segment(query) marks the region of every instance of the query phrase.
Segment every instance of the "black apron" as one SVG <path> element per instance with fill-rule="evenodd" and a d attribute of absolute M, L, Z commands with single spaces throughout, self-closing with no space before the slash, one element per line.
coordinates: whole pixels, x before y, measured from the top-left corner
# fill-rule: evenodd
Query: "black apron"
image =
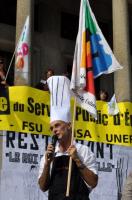
<path fill-rule="evenodd" d="M 49 196 L 48 200 L 89 200 L 89 190 L 85 183 L 81 177 L 79 170 L 76 165 L 74 161 L 72 161 L 72 169 L 70 187 L 70 193 L 69 197 L 65 197 L 66 193 L 67 183 L 68 172 L 69 162 L 69 156 L 68 156 L 62 155 L 64 156 L 55 157 L 55 160 L 54 158 L 51 174 L 51 179 L 49 189 Z"/>

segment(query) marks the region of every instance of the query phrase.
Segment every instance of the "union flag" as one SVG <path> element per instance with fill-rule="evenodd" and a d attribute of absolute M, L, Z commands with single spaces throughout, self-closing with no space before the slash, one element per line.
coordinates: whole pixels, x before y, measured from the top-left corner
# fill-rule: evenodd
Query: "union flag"
<path fill-rule="evenodd" d="M 88 0 L 81 0 L 80 8 L 79 25 L 78 33 L 76 41 L 73 64 L 71 82 L 70 88 L 72 89 L 74 93 L 77 98 L 77 100 L 83 108 L 87 110 L 96 120 L 97 116 L 96 105 L 95 90 L 94 83 L 94 79 L 102 74 L 108 74 L 113 72 L 119 69 L 122 69 L 122 66 L 119 64 L 114 55 L 103 35 L 101 30 L 98 25 L 94 15 L 92 11 Z"/>

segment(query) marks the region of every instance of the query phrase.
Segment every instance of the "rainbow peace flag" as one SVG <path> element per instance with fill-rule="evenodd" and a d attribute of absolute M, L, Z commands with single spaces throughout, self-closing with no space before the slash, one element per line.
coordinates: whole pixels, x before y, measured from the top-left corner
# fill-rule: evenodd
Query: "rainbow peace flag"
<path fill-rule="evenodd" d="M 96 102 L 94 84 L 94 79 L 102 74 L 108 74 L 113 72 L 119 69 L 122 69 L 122 66 L 119 64 L 114 55 L 103 35 L 98 25 L 94 15 L 89 4 L 89 0 L 81 0 L 80 9 L 79 24 L 79 28 L 76 43 L 74 55 L 72 74 L 71 81 L 71 88 L 76 96 L 78 101 L 84 109 L 85 109 L 95 118 L 97 117 L 96 108 Z"/>

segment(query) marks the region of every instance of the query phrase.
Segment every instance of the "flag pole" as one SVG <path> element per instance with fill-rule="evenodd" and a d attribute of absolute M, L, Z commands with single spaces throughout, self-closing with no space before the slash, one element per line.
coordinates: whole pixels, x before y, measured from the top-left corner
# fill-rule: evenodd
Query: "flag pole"
<path fill-rule="evenodd" d="M 13 61 L 16 51 L 18 47 L 18 45 L 20 41 L 21 38 L 20 36 L 17 42 L 17 44 L 14 51 L 9 65 L 8 68 L 5 78 L 5 82 L 6 80 L 8 75 L 11 67 L 11 65 Z M 21 34 L 19 35 L 21 36 Z"/>
<path fill-rule="evenodd" d="M 16 47 L 13 54 L 9 65 L 8 68 L 5 78 L 4 82 L 5 81 L 6 81 L 8 75 L 13 61 L 16 51 Z"/>
<path fill-rule="evenodd" d="M 5 78 L 5 82 L 6 80 L 10 70 L 11 65 L 13 61 L 16 51 L 18 47 L 19 42 L 20 42 L 21 37 L 21 33 L 20 36 L 16 44 L 15 49 L 12 56 L 10 63 L 8 67 L 8 68 Z"/>
<path fill-rule="evenodd" d="M 67 186 L 66 193 L 66 197 L 69 197 L 70 185 L 71 177 L 72 163 L 72 159 L 70 156 L 69 163 L 68 173 Z M 76 97 L 74 97 L 74 107 L 73 114 L 72 127 L 72 131 L 71 142 L 71 146 L 73 144 L 74 136 L 74 132 L 75 122 L 76 108 Z"/>

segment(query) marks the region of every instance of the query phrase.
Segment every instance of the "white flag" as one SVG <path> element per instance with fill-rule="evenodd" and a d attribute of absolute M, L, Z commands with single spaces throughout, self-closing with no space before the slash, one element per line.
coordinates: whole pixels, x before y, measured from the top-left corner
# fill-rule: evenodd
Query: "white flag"
<path fill-rule="evenodd" d="M 115 94 L 114 94 L 111 99 L 108 103 L 108 114 L 111 115 L 115 115 L 119 113 L 118 103 L 117 105 Z"/>
<path fill-rule="evenodd" d="M 94 15 L 89 4 L 89 0 L 81 0 L 80 10 L 79 23 L 79 29 L 77 37 L 74 55 L 73 67 L 72 71 L 71 84 L 70 88 L 75 92 L 76 97 L 77 95 L 77 99 L 83 108 L 85 109 L 96 118 L 96 102 L 94 84 L 94 79 L 102 74 L 108 74 L 122 68 L 123 67 L 119 64 L 114 55 L 103 35 L 98 25 Z M 80 91 L 81 88 L 81 93 Z"/>

